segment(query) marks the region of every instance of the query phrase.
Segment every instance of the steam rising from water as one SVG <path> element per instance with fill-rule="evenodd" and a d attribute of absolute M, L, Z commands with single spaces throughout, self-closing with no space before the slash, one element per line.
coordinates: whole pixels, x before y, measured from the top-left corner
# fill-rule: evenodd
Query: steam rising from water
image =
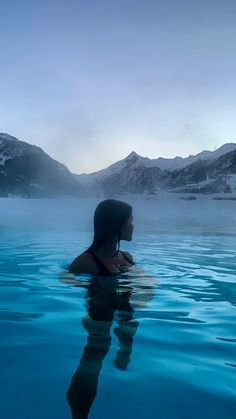
<path fill-rule="evenodd" d="M 236 201 L 213 200 L 211 196 L 200 197 L 191 201 L 186 201 L 175 196 L 161 196 L 157 199 L 130 197 L 124 197 L 118 198 L 131 204 L 133 208 L 135 231 L 146 229 L 154 231 L 186 231 L 209 232 L 219 232 L 236 233 Z M 76 229 L 79 231 L 93 231 L 93 216 L 95 208 L 102 199 L 73 199 L 69 198 L 59 199 L 9 199 L 0 198 L 0 228 L 21 226 L 27 228 L 33 226 L 37 226 L 41 228 Z"/>

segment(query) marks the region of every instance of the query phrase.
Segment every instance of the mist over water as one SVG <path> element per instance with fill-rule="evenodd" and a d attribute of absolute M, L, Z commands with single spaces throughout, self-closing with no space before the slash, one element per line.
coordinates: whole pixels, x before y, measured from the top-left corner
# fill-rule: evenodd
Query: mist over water
<path fill-rule="evenodd" d="M 162 194 L 159 198 L 121 197 L 118 198 L 132 205 L 135 225 L 135 231 L 151 229 L 158 231 L 192 231 L 204 233 L 205 232 L 223 232 L 232 233 L 236 232 L 236 201 L 217 200 L 213 200 L 211 196 L 202 196 L 195 200 L 187 201 L 178 196 L 169 194 Z M 18 226 L 28 228 L 32 227 L 47 228 L 51 228 L 60 230 L 67 229 L 77 229 L 77 231 L 93 231 L 93 216 L 95 208 L 102 199 L 75 199 L 71 198 L 57 199 L 9 199 L 0 198 L 0 227 L 14 227 Z"/>

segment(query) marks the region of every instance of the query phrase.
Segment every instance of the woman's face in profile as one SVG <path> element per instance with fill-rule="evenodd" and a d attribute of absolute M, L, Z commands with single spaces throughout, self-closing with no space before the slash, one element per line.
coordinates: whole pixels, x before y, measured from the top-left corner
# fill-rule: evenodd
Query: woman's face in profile
<path fill-rule="evenodd" d="M 131 241 L 132 239 L 132 235 L 134 227 L 133 220 L 133 216 L 130 216 L 126 222 L 122 227 L 121 232 L 121 238 L 122 240 Z"/>

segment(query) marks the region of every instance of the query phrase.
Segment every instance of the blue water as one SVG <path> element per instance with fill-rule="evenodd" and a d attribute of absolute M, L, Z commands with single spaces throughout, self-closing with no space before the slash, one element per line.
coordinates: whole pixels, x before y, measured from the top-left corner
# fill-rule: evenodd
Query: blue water
<path fill-rule="evenodd" d="M 133 269 L 124 272 L 115 278 L 95 280 L 87 275 L 81 277 L 81 286 L 74 286 L 65 272 L 65 265 L 89 245 L 91 233 L 33 228 L 29 229 L 0 229 L 0 282 L 1 368 L 0 419 L 65 419 L 71 417 L 71 410 L 66 397 L 68 389 L 73 409 L 79 412 L 86 408 L 86 403 L 91 405 L 89 419 L 123 418 L 150 419 L 204 419 L 236 419 L 236 260 L 235 256 L 236 236 L 228 235 L 136 232 L 134 239 L 131 243 L 122 242 L 122 248 L 131 251 L 137 263 Z"/>

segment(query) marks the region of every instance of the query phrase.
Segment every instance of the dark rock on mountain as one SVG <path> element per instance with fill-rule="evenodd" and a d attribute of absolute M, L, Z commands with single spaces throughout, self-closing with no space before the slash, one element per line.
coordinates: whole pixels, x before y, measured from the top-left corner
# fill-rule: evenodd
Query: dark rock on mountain
<path fill-rule="evenodd" d="M 156 167 L 144 168 L 146 167 L 137 167 L 133 169 L 126 167 L 122 173 L 115 173 L 107 177 L 101 181 L 101 188 L 105 197 L 110 196 L 115 192 L 116 196 L 130 194 L 136 194 L 151 193 L 156 190 L 158 184 L 158 188 L 164 189 L 168 184 L 168 172 L 160 169 Z"/>
<path fill-rule="evenodd" d="M 236 150 L 230 152 L 225 154 L 218 158 L 215 162 L 214 168 L 215 174 L 222 174 L 226 175 L 231 174 L 236 174 Z"/>
<path fill-rule="evenodd" d="M 200 160 L 178 171 L 171 172 L 171 180 L 169 183 L 169 188 L 179 188 L 187 185 L 187 188 L 180 190 L 185 192 L 206 193 L 214 193 L 221 192 L 228 193 L 233 192 L 227 182 L 232 174 L 236 174 L 236 150 L 225 154 L 214 160 Z M 203 182 L 207 182 L 207 184 L 202 184 Z"/>
<path fill-rule="evenodd" d="M 203 181 L 207 180 L 207 168 L 209 164 L 209 163 L 204 160 L 199 160 L 182 169 L 172 172 L 171 173 L 169 184 L 168 186 L 173 188 L 178 187 L 185 186 L 183 185 L 194 183 L 194 184 L 198 184 Z"/>

